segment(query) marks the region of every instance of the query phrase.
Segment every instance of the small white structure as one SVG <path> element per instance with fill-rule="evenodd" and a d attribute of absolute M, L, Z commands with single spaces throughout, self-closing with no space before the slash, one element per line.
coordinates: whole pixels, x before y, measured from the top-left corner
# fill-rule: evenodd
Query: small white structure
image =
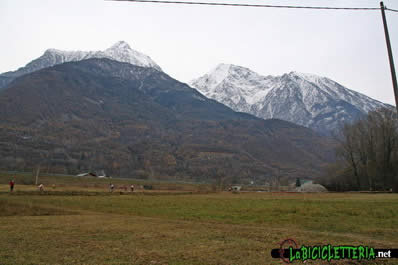
<path fill-rule="evenodd" d="M 301 186 L 296 188 L 296 191 L 299 192 L 327 192 L 327 189 L 323 186 L 319 184 L 314 184 L 311 182 L 313 181 L 302 184 Z"/>
<path fill-rule="evenodd" d="M 232 186 L 231 189 L 232 187 L 232 191 L 240 191 L 241 190 L 241 186 Z"/>
<path fill-rule="evenodd" d="M 78 177 L 84 177 L 91 176 L 95 177 L 98 176 L 94 173 L 90 172 L 84 172 L 86 173 L 82 173 L 75 176 Z"/>

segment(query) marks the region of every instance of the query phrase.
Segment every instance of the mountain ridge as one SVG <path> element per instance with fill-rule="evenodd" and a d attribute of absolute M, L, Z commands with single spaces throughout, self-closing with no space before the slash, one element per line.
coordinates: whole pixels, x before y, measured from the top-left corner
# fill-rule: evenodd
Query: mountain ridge
<path fill-rule="evenodd" d="M 149 178 L 155 176 L 164 176 L 210 181 L 220 178 L 250 179 L 254 177 L 262 181 L 280 172 L 287 177 L 307 176 L 315 177 L 320 175 L 322 166 L 334 159 L 331 150 L 332 142 L 304 127 L 280 120 L 264 120 L 248 114 L 235 112 L 228 107 L 204 96 L 194 89 L 153 68 L 142 67 L 107 59 L 94 58 L 76 62 L 70 62 L 43 69 L 17 78 L 0 94 L 0 140 L 0 168 L 10 169 L 31 168 L 40 163 L 50 172 L 74 174 L 84 170 L 104 169 L 108 174 L 130 177 Z"/>
<path fill-rule="evenodd" d="M 388 105 L 355 91 L 351 90 L 328 78 L 306 73 L 292 72 L 278 76 L 263 76 L 245 67 L 234 65 L 219 64 L 216 68 L 196 79 L 192 80 L 189 84 L 207 97 L 212 98 L 238 111 L 249 113 L 263 119 L 276 118 L 296 123 L 316 130 L 322 133 L 329 133 L 338 128 L 342 122 L 351 122 L 369 111 L 382 107 L 390 107 Z"/>
<path fill-rule="evenodd" d="M 132 49 L 128 43 L 124 41 L 119 41 L 103 51 L 65 51 L 52 48 L 48 49 L 39 57 L 33 60 L 23 67 L 21 67 L 15 71 L 11 71 L 0 74 L 0 90 L 4 89 L 11 81 L 18 77 L 41 69 L 68 62 L 79 61 L 92 58 L 106 58 L 139 66 L 150 67 L 162 72 L 162 69 L 150 57 L 137 51 Z"/>

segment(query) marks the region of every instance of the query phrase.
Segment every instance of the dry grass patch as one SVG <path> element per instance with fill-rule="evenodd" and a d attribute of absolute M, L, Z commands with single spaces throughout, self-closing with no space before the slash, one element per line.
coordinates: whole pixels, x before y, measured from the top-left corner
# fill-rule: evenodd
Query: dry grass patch
<path fill-rule="evenodd" d="M 294 238 L 299 244 L 312 245 L 326 244 L 343 245 L 357 245 L 361 244 L 382 248 L 392 248 L 398 246 L 397 213 L 398 196 L 389 194 L 295 194 L 243 193 L 239 194 L 222 193 L 200 195 L 116 196 L 40 196 L 24 195 L 18 196 L 0 195 L 0 205 L 17 205 L 21 207 L 31 205 L 34 213 L 36 208 L 53 209 L 76 213 L 76 215 L 45 215 L 26 214 L 0 217 L 0 256 L 1 264 L 146 264 L 194 265 L 205 264 L 216 265 L 251 264 L 280 264 L 279 260 L 272 259 L 270 253 L 283 239 Z M 395 264 L 382 259 L 381 261 L 360 264 Z M 349 264 L 347 261 L 329 264 Z M 316 262 L 310 264 L 323 264 Z"/>

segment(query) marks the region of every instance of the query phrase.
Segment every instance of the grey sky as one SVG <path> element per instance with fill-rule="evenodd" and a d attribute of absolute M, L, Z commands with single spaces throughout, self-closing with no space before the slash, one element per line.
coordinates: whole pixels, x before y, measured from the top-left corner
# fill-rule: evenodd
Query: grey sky
<path fill-rule="evenodd" d="M 103 50 L 119 40 L 125 40 L 135 49 L 148 55 L 173 77 L 181 81 L 186 82 L 201 75 L 215 67 L 219 63 L 230 63 L 244 66 L 264 75 L 277 75 L 292 71 L 318 74 L 331 78 L 345 86 L 387 103 L 395 104 L 380 11 L 366 11 L 362 12 L 344 11 L 291 10 L 281 9 L 197 6 L 118 2 L 95 0 L 80 1 L 76 0 L 59 1 L 49 0 L 35 1 L 27 0 L 0 0 L 0 24 L 2 35 L 0 43 L 0 72 L 15 70 L 41 55 L 48 47 L 67 50 Z M 366 7 L 379 7 L 379 1 L 375 0 L 256 0 L 230 0 L 235 2 L 288 5 L 289 4 L 302 5 Z M 398 13 L 387 12 L 387 16 L 395 60 L 398 68 Z M 398 0 L 385 0 L 386 6 L 398 10 Z"/>

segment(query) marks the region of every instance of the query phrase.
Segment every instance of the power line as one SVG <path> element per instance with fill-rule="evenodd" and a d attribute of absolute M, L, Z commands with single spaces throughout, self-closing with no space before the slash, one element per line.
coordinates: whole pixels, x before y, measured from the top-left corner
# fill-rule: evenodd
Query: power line
<path fill-rule="evenodd" d="M 108 1 L 131 2 L 149 3 L 164 4 L 174 4 L 193 5 L 197 5 L 220 6 L 243 7 L 271 8 L 275 8 L 296 9 L 306 9 L 329 10 L 341 10 L 362 11 L 369 11 L 380 10 L 380 8 L 355 7 L 337 7 L 315 6 L 305 6 L 283 5 L 279 5 L 257 4 L 240 4 L 236 3 L 208 2 L 199 2 L 179 1 L 157 0 L 105 0 Z M 394 12 L 398 12 L 398 10 L 391 9 L 385 8 L 385 10 Z"/>
<path fill-rule="evenodd" d="M 386 7 L 385 8 L 386 11 L 398 12 L 398 10 L 392 9 L 390 9 Z"/>

